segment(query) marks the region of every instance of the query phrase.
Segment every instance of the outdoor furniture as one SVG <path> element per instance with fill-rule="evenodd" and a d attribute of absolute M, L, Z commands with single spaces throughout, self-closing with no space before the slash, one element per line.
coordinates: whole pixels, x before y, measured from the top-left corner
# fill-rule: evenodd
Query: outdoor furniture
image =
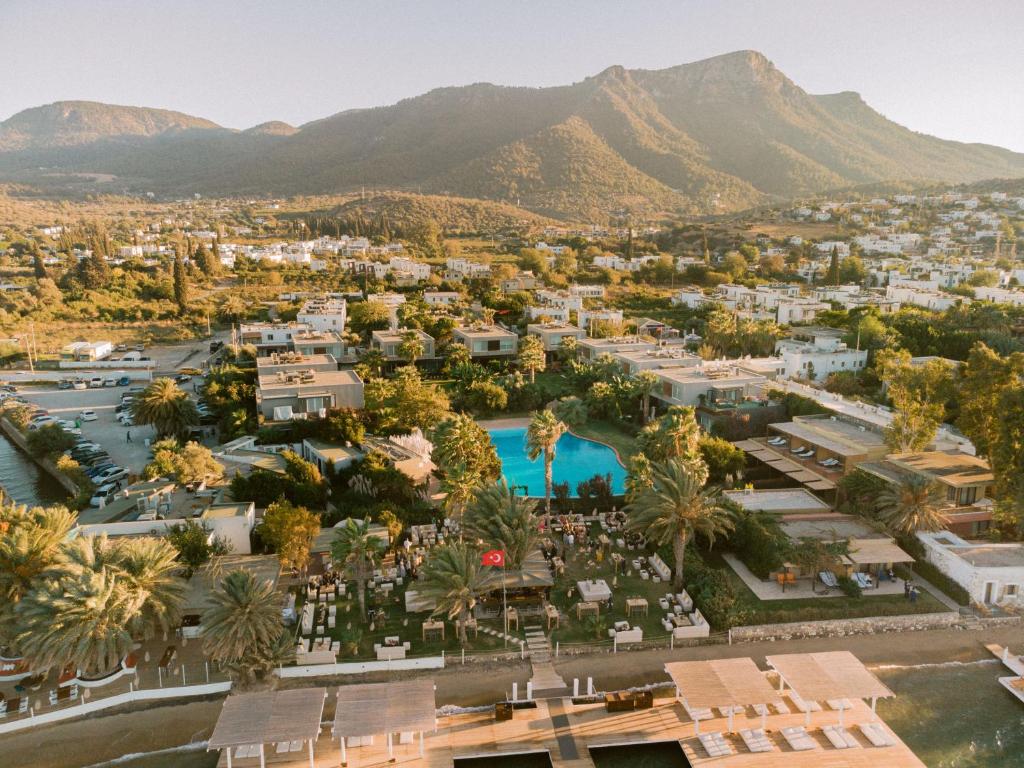
<path fill-rule="evenodd" d="M 891 746 L 895 743 L 889 735 L 884 730 L 879 723 L 866 723 L 859 726 L 862 733 L 871 744 L 876 747 L 882 747 Z"/>
<path fill-rule="evenodd" d="M 794 727 L 787 727 L 780 729 L 783 736 L 794 751 L 806 751 L 816 749 L 818 745 L 807 733 L 804 727 L 800 726 Z"/>
<path fill-rule="evenodd" d="M 835 748 L 840 749 L 856 748 L 860 746 L 859 742 L 843 727 L 832 725 L 825 725 L 822 730 L 828 740 Z"/>
<path fill-rule="evenodd" d="M 514 715 L 514 708 L 511 702 L 500 702 L 495 704 L 495 720 L 499 722 L 512 720 Z"/>
<path fill-rule="evenodd" d="M 631 598 L 626 600 L 626 616 L 632 616 L 634 612 L 646 616 L 648 613 L 648 601 L 644 598 Z"/>
<path fill-rule="evenodd" d="M 582 599 L 587 602 L 601 602 L 609 600 L 612 596 L 612 592 L 606 581 L 602 579 L 586 579 L 575 582 Z"/>
<path fill-rule="evenodd" d="M 739 733 L 745 744 L 750 752 L 757 753 L 769 752 L 774 751 L 774 746 L 763 729 L 741 729 Z"/>
<path fill-rule="evenodd" d="M 584 614 L 589 615 L 599 616 L 599 605 L 595 602 L 583 601 L 576 604 L 576 608 L 577 620 L 581 620 Z"/>
<path fill-rule="evenodd" d="M 422 638 L 424 641 L 433 640 L 444 640 L 445 632 L 444 623 L 441 621 L 431 620 L 423 621 L 422 628 Z"/>
<path fill-rule="evenodd" d="M 560 628 L 560 615 L 558 609 L 554 604 L 547 603 L 544 608 L 547 619 L 547 630 L 551 629 L 552 622 L 554 622 L 556 628 Z"/>
<path fill-rule="evenodd" d="M 708 734 L 702 734 L 698 737 L 703 747 L 710 757 L 722 757 L 734 754 L 734 751 L 731 746 L 720 732 L 716 732 Z"/>
<path fill-rule="evenodd" d="M 472 630 L 474 637 L 478 637 L 478 626 L 477 619 L 471 616 L 464 621 L 466 632 Z"/>

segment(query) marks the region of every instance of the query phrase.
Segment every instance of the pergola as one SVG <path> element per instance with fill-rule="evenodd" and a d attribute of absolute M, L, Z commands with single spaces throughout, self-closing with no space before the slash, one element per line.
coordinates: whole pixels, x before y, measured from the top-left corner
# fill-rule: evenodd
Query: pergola
<path fill-rule="evenodd" d="M 304 742 L 308 743 L 309 766 L 314 767 L 313 744 L 319 735 L 326 694 L 326 688 L 317 688 L 233 694 L 226 699 L 207 746 L 208 751 L 212 749 L 226 750 L 228 768 L 232 767 L 232 751 L 238 748 L 246 748 L 246 757 L 258 756 L 250 751 L 257 746 L 261 768 L 266 765 L 264 744 L 273 743 L 278 745 L 277 751 L 297 751 Z M 280 750 L 280 745 L 285 745 L 285 750 Z M 290 748 L 296 744 L 296 750 Z"/>
<path fill-rule="evenodd" d="M 436 729 L 436 710 L 433 679 L 426 679 L 343 686 L 338 689 L 333 731 L 333 736 L 339 739 L 341 748 L 341 762 L 343 766 L 347 764 L 346 749 L 346 739 L 372 737 L 379 734 L 385 734 L 387 739 L 388 757 L 393 758 L 393 734 L 418 733 L 420 757 L 424 751 L 423 731 Z"/>
<path fill-rule="evenodd" d="M 847 699 L 871 700 L 871 710 L 874 715 L 877 699 L 896 695 L 886 686 L 849 651 L 835 651 L 804 654 L 790 654 L 767 656 L 766 661 L 780 676 L 780 694 L 787 684 L 798 696 L 806 701 L 823 701 Z M 844 706 L 839 706 L 839 724 L 843 724 Z M 810 713 L 809 708 L 806 713 L 809 722 Z"/>
<path fill-rule="evenodd" d="M 729 731 L 733 730 L 733 708 L 760 705 L 762 716 L 762 728 L 766 727 L 767 705 L 780 702 L 780 697 L 766 679 L 764 674 L 750 658 L 732 658 L 701 661 L 677 662 L 666 663 L 665 668 L 677 689 L 677 694 L 687 708 L 713 709 L 719 708 L 728 710 Z M 700 733 L 700 719 L 694 718 L 696 733 Z"/>

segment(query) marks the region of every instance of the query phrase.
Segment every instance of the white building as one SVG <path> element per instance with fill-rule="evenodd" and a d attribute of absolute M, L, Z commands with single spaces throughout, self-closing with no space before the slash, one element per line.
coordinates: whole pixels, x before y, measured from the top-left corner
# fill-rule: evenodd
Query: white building
<path fill-rule="evenodd" d="M 581 328 L 590 328 L 596 322 L 600 323 L 619 324 L 623 323 L 623 312 L 619 309 L 611 309 L 606 308 L 589 310 L 584 309 L 578 310 L 577 319 L 577 325 Z"/>
<path fill-rule="evenodd" d="M 423 299 L 426 304 L 433 307 L 440 306 L 448 306 L 459 303 L 462 297 L 458 292 L 452 291 L 424 291 L 423 295 Z"/>
<path fill-rule="evenodd" d="M 1003 304 L 1010 304 L 1014 306 L 1024 306 L 1024 291 L 1018 290 L 1012 290 L 994 287 L 983 287 L 979 286 L 974 289 L 975 298 L 982 301 L 988 301 Z"/>
<path fill-rule="evenodd" d="M 941 294 L 933 292 L 917 290 L 912 288 L 900 287 L 889 285 L 886 291 L 886 297 L 904 305 L 908 304 L 935 311 L 943 311 L 962 303 L 969 303 L 971 299 L 951 294 Z"/>
<path fill-rule="evenodd" d="M 800 328 L 794 330 L 793 338 L 779 340 L 776 345 L 775 353 L 782 358 L 785 366 L 784 377 L 790 378 L 812 379 L 818 381 L 824 380 L 830 373 L 844 371 L 861 371 L 867 362 L 867 352 L 849 349 L 842 339 L 843 332 L 829 328 Z"/>
<path fill-rule="evenodd" d="M 671 300 L 673 305 L 686 307 L 695 309 L 712 302 L 713 300 L 706 296 L 700 288 L 694 287 L 677 290 L 674 294 Z"/>
<path fill-rule="evenodd" d="M 306 324 L 309 328 L 319 331 L 334 331 L 340 334 L 344 332 L 347 318 L 347 305 L 345 299 L 341 298 L 321 297 L 307 300 L 297 315 L 297 322 Z"/>
<path fill-rule="evenodd" d="M 1009 543 L 969 542 L 947 531 L 935 533 L 918 532 L 917 537 L 925 547 L 926 559 L 965 589 L 973 603 L 1023 606 L 1022 594 L 1024 587 L 1024 546 L 1020 543 Z"/>

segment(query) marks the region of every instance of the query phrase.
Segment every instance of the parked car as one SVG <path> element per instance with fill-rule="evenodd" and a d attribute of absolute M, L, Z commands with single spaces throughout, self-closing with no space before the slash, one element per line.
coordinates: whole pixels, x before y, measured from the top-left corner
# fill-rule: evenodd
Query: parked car
<path fill-rule="evenodd" d="M 72 388 L 72 382 L 66 379 L 61 379 L 58 383 L 58 390 L 67 390 Z"/>
<path fill-rule="evenodd" d="M 103 388 L 103 377 L 94 377 L 89 380 L 88 384 L 88 388 Z"/>
<path fill-rule="evenodd" d="M 83 390 L 87 389 L 87 384 L 84 380 L 78 379 L 80 380 L 75 380 L 72 384 L 72 388 L 75 390 Z"/>
<path fill-rule="evenodd" d="M 127 478 L 129 473 L 127 469 L 122 468 L 118 466 L 114 466 L 106 469 L 106 470 L 98 476 L 98 481 L 102 483 L 108 483 L 121 480 Z"/>
<path fill-rule="evenodd" d="M 224 341 L 214 341 L 210 343 L 209 348 L 210 352 L 215 352 L 219 350 L 224 347 Z"/>
<path fill-rule="evenodd" d="M 90 506 L 95 507 L 99 507 L 111 501 L 119 488 L 118 484 L 114 483 L 107 483 L 96 489 L 93 496 L 90 500 Z"/>
<path fill-rule="evenodd" d="M 111 377 L 104 379 L 103 384 L 104 387 L 113 387 L 117 386 L 117 379 Z"/>
<path fill-rule="evenodd" d="M 119 344 L 114 348 L 118 352 L 124 352 L 128 351 L 128 346 L 125 344 Z"/>
<path fill-rule="evenodd" d="M 127 427 L 134 426 L 134 422 L 132 416 L 130 412 L 123 412 L 118 417 L 118 421 L 123 425 Z"/>
<path fill-rule="evenodd" d="M 145 350 L 145 345 L 143 344 L 136 344 L 131 348 L 135 351 L 139 351 L 140 352 Z"/>
<path fill-rule="evenodd" d="M 30 421 L 28 428 L 30 430 L 36 430 L 44 426 L 57 423 L 56 419 L 50 416 L 46 416 Z"/>
<path fill-rule="evenodd" d="M 86 409 L 80 412 L 78 416 L 79 420 L 84 422 L 89 421 L 94 421 L 98 419 L 97 413 L 93 410 Z"/>
<path fill-rule="evenodd" d="M 126 376 L 121 376 L 117 381 L 117 386 L 129 386 L 131 382 L 130 377 Z"/>

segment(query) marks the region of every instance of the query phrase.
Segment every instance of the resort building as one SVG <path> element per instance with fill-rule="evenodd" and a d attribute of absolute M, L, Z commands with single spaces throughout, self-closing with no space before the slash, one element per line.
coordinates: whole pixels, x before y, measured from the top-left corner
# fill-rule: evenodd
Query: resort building
<path fill-rule="evenodd" d="M 301 454 L 304 459 L 316 465 L 323 476 L 329 475 L 331 467 L 335 473 L 350 466 L 355 462 L 363 458 L 364 453 L 357 448 L 312 438 L 305 438 L 302 444 Z"/>
<path fill-rule="evenodd" d="M 583 309 L 579 310 L 577 314 L 577 326 L 588 329 L 593 327 L 595 323 L 602 324 L 608 324 L 614 326 L 622 324 L 624 320 L 622 310 L 602 308 L 589 310 Z"/>
<path fill-rule="evenodd" d="M 903 454 L 892 454 L 879 461 L 861 463 L 858 468 L 895 486 L 908 475 L 922 477 L 937 484 L 944 490 L 945 504 L 942 510 L 947 518 L 946 530 L 961 536 L 978 537 L 990 530 L 992 517 L 992 490 L 994 475 L 987 461 L 979 457 L 955 451 L 927 451 Z"/>
<path fill-rule="evenodd" d="M 423 299 L 426 304 L 431 307 L 444 306 L 449 306 L 457 304 L 462 300 L 461 294 L 455 291 L 423 291 Z"/>
<path fill-rule="evenodd" d="M 311 330 L 324 332 L 331 331 L 340 334 L 344 332 L 346 323 L 347 311 L 347 304 L 344 298 L 325 297 L 307 300 L 297 315 L 297 321 L 306 325 Z"/>
<path fill-rule="evenodd" d="M 561 348 L 565 339 L 570 338 L 579 340 L 585 338 L 586 331 L 576 326 L 565 323 L 551 322 L 553 323 L 531 324 L 527 326 L 527 334 L 538 338 L 542 341 L 545 352 L 554 353 Z"/>
<path fill-rule="evenodd" d="M 831 506 L 803 487 L 779 489 L 752 489 L 728 490 L 721 492 L 724 498 L 749 512 L 761 512 L 777 515 L 798 515 L 827 514 L 831 512 Z"/>
<path fill-rule="evenodd" d="M 355 372 L 350 370 L 340 371 L 331 355 L 309 356 L 278 356 L 265 360 L 258 360 L 258 383 L 256 395 L 257 407 L 263 419 L 270 421 L 279 421 L 322 415 L 330 408 L 363 408 L 363 382 Z"/>
<path fill-rule="evenodd" d="M 553 322 L 568 323 L 570 319 L 570 309 L 551 305 L 529 305 L 526 309 L 526 314 L 529 320 L 541 320 L 545 322 Z"/>
<path fill-rule="evenodd" d="M 666 406 L 676 405 L 695 406 L 705 403 L 715 404 L 724 402 L 734 404 L 752 396 L 766 380 L 763 376 L 745 371 L 734 365 L 721 365 L 698 368 L 670 368 L 653 370 L 659 381 L 651 396 Z"/>
<path fill-rule="evenodd" d="M 1008 543 L 970 542 L 948 531 L 933 533 L 918 532 L 917 537 L 924 546 L 927 560 L 969 592 L 971 602 L 983 605 L 1003 605 L 1024 606 L 1024 545 L 1018 542 Z"/>
<path fill-rule="evenodd" d="M 789 378 L 797 378 L 821 381 L 827 378 L 831 373 L 844 371 L 859 372 L 867 363 L 867 351 L 849 349 L 842 340 L 843 332 L 836 329 L 816 327 L 793 328 L 791 338 L 781 340 L 776 343 L 776 355 L 780 356 L 784 364 L 784 377 Z"/>
<path fill-rule="evenodd" d="M 410 333 L 414 334 L 422 346 L 422 352 L 416 360 L 431 359 L 436 358 L 435 343 L 434 338 L 420 329 L 398 329 L 396 330 L 377 330 L 372 332 L 371 343 L 371 349 L 379 350 L 389 362 L 399 361 L 406 359 L 401 355 L 400 349 L 405 340 L 405 336 Z"/>
<path fill-rule="evenodd" d="M 513 357 L 518 351 L 518 335 L 497 325 L 490 325 L 478 324 L 470 326 L 455 328 L 453 332 L 454 343 L 461 344 L 467 348 L 474 359 L 481 359 L 501 357 Z"/>
<path fill-rule="evenodd" d="M 679 346 L 664 346 L 651 349 L 636 349 L 632 348 L 611 353 L 612 358 L 621 365 L 624 372 L 633 375 L 645 370 L 653 370 L 665 368 L 685 368 L 694 369 L 699 368 L 705 363 L 699 356 L 689 352 Z"/>
<path fill-rule="evenodd" d="M 637 336 L 619 336 L 621 337 L 597 338 L 591 338 L 581 339 L 577 345 L 578 353 L 581 359 L 587 361 L 593 361 L 604 355 L 626 350 L 640 351 L 647 350 L 654 350 L 658 348 L 658 344 L 654 341 L 643 339 Z"/>

